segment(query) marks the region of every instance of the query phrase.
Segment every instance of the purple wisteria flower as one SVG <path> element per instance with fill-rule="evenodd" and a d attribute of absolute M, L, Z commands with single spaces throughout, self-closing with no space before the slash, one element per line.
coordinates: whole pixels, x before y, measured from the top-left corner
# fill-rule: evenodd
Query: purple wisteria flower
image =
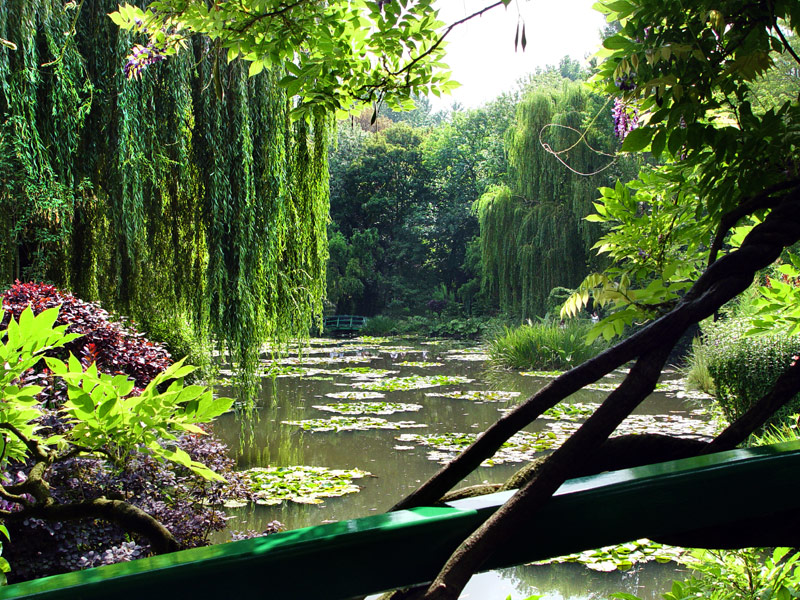
<path fill-rule="evenodd" d="M 614 132 L 617 138 L 622 141 L 630 132 L 638 127 L 638 109 L 635 105 L 629 104 L 620 98 L 616 98 L 612 110 L 612 115 L 614 123 Z"/>
<path fill-rule="evenodd" d="M 123 68 L 125 76 L 129 79 L 136 78 L 138 79 L 145 68 L 152 64 L 162 61 L 166 59 L 166 47 L 163 46 L 153 45 L 151 41 L 146 47 L 138 44 L 134 45 Z"/>

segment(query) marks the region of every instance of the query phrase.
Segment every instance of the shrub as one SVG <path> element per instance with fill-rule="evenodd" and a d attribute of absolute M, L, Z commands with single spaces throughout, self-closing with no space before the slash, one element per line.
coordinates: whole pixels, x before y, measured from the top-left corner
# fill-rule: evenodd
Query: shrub
<path fill-rule="evenodd" d="M 716 399 L 728 420 L 733 421 L 745 412 L 758 400 L 771 389 L 777 379 L 791 364 L 800 351 L 800 337 L 775 334 L 747 336 L 749 321 L 741 319 L 729 319 L 705 327 L 703 340 L 704 348 L 703 352 L 716 392 Z M 769 424 L 778 424 L 789 415 L 800 411 L 800 396 L 796 396 L 770 419 Z"/>
<path fill-rule="evenodd" d="M 366 323 L 359 332 L 360 335 L 379 336 L 384 336 L 397 333 L 397 322 L 393 319 L 389 317 L 379 315 L 374 317 L 369 318 Z"/>
<path fill-rule="evenodd" d="M 18 282 L 2 295 L 2 304 L 6 314 L 1 327 L 6 327 L 11 314 L 17 319 L 29 304 L 36 315 L 50 308 L 61 306 L 55 325 L 67 325 L 67 333 L 81 334 L 81 337 L 67 344 L 56 357 L 66 359 L 70 351 L 86 365 L 96 361 L 99 370 L 109 374 L 124 374 L 134 379 L 137 387 L 142 388 L 171 364 L 170 355 L 164 348 L 145 339 L 132 324 L 121 321 L 111 321 L 109 313 L 98 304 L 83 301 L 48 284 L 31 282 L 25 284 Z"/>
<path fill-rule="evenodd" d="M 102 497 L 123 500 L 144 510 L 168 528 L 182 548 L 207 544 L 211 533 L 225 528 L 225 515 L 211 506 L 220 505 L 226 496 L 249 497 L 248 489 L 240 485 L 224 444 L 212 435 L 187 432 L 174 439 L 175 447 L 189 454 L 183 464 L 199 461 L 229 481 L 224 483 L 209 481 L 181 464 L 156 459 L 155 447 L 147 455 L 131 450 L 114 464 L 96 454 L 59 457 L 45 473 L 52 499 L 57 503 L 77 502 Z M 171 365 L 169 354 L 161 347 L 150 342 L 128 325 L 114 322 L 99 305 L 82 301 L 49 285 L 33 283 L 17 284 L 4 294 L 5 328 L 10 323 L 9 314 L 20 315 L 29 304 L 37 315 L 57 305 L 62 307 L 56 321 L 70 332 L 84 334 L 46 352 L 47 356 L 63 359 L 68 348 L 85 363 L 97 361 L 98 371 L 111 375 L 123 374 L 132 378 L 117 402 L 142 393 L 141 388 L 156 379 Z M 12 566 L 10 579 L 18 581 L 147 555 L 150 551 L 147 541 L 133 537 L 116 525 L 104 521 L 88 520 L 63 522 L 27 518 L 7 521 L 11 539 L 3 549 Z M 56 378 L 36 360 L 19 367 L 24 386 L 44 386 L 37 399 L 46 398 L 49 409 L 39 406 L 23 419 L 31 436 L 35 424 L 37 437 L 63 436 L 68 439 L 73 423 L 59 407 L 69 407 L 65 376 Z M 7 453 L 6 473 L 0 474 L 7 483 L 23 483 L 28 476 L 33 459 Z M 19 506 L 2 501 L 4 510 L 19 510 Z M 90 370 L 80 374 L 80 365 L 76 365 L 81 378 L 90 376 Z M 17 385 L 4 389 L 3 393 L 21 389 Z M 50 361 L 50 366 L 55 370 L 59 361 Z M 115 387 L 126 378 L 112 380 Z M 182 388 L 180 383 L 174 383 L 176 392 Z M 0 334 L 1 339 L 12 339 L 6 334 Z M 162 425 L 155 421 L 148 429 Z M 13 410 L 5 417 L 15 418 Z M 22 322 L 33 324 L 30 317 Z"/>
<path fill-rule="evenodd" d="M 585 342 L 586 335 L 591 328 L 591 323 L 575 320 L 571 320 L 561 324 L 555 322 L 539 323 L 529 323 L 516 328 L 504 327 L 489 343 L 489 356 L 493 365 L 504 368 L 545 370 L 562 370 L 581 363 L 598 354 L 607 348 L 607 344 L 598 338 L 588 346 Z"/>

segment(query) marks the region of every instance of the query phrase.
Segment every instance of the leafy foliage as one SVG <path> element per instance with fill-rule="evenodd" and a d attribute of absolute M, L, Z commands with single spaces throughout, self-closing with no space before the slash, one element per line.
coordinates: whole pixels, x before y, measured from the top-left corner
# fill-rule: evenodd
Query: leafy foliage
<path fill-rule="evenodd" d="M 671 590 L 662 596 L 666 600 L 683 600 L 689 598 L 703 597 L 713 600 L 731 599 L 740 600 L 777 600 L 796 597 L 800 590 L 800 553 L 790 554 L 790 548 L 775 548 L 770 551 L 766 549 L 749 549 L 728 551 L 696 550 L 683 560 L 697 572 L 683 582 L 673 581 Z M 625 600 L 628 594 L 614 594 L 613 597 Z"/>
<path fill-rule="evenodd" d="M 168 341 L 176 353 L 187 354 L 186 346 L 204 351 L 194 340 L 213 336 L 228 348 L 244 375 L 239 383 L 255 386 L 256 348 L 269 337 L 304 335 L 321 312 L 326 255 L 325 230 L 328 201 L 327 178 L 327 122 L 324 116 L 291 125 L 287 95 L 277 84 L 286 74 L 278 64 L 251 78 L 240 60 L 225 65 L 213 43 L 196 38 L 181 55 L 144 71 L 136 81 L 126 80 L 121 69 L 133 39 L 104 15 L 118 7 L 114 0 L 86 0 L 77 5 L 53 0 L 37 0 L 32 3 L 5 3 L 0 10 L 0 31 L 18 47 L 0 55 L 0 174 L 0 218 L 11 234 L 0 243 L 0 277 L 7 283 L 29 272 L 121 313 L 133 316 L 147 332 L 182 332 Z M 224 97 L 217 98 L 207 82 L 216 80 Z"/>
<path fill-rule="evenodd" d="M 193 546 L 207 543 L 209 531 L 224 528 L 224 516 L 200 500 L 217 503 L 236 483 L 224 484 L 223 474 L 231 476 L 232 461 L 225 456 L 225 447 L 197 425 L 229 409 L 233 400 L 218 398 L 199 386 L 184 386 L 182 379 L 192 368 L 170 363 L 165 351 L 111 320 L 101 308 L 40 284 L 18 284 L 6 294 L 17 317 L 3 318 L 6 328 L 0 335 L 0 354 L 7 366 L 0 387 L 3 401 L 0 422 L 5 450 L 0 468 L 6 475 L 0 489 L 0 509 L 14 540 L 6 553 L 14 566 L 13 577 L 17 580 L 136 557 L 150 552 L 150 543 L 139 536 L 134 538 L 113 520 L 96 522 L 97 515 L 85 511 L 85 521 L 60 522 L 58 508 L 71 505 L 78 515 L 96 499 L 112 496 L 140 509 L 168 527 L 178 544 Z M 71 348 L 80 352 L 87 365 L 70 353 L 66 361 L 59 358 Z M 152 358 L 152 373 L 140 369 L 145 358 Z M 128 377 L 121 369 L 129 369 L 140 376 L 140 382 Z M 66 309 L 59 315 L 59 306 L 49 306 L 60 299 Z M 47 409 L 40 401 L 44 399 L 59 410 Z M 87 332 L 84 336 L 69 329 Z"/>
<path fill-rule="evenodd" d="M 170 356 L 163 347 L 143 339 L 130 323 L 111 320 L 109 313 L 98 304 L 84 301 L 49 284 L 32 282 L 22 283 L 17 282 L 2 295 L 2 304 L 8 315 L 18 319 L 28 306 L 37 314 L 49 309 L 58 308 L 55 323 L 66 328 L 66 332 L 75 335 L 55 357 L 65 360 L 70 353 L 80 358 L 84 364 L 95 363 L 102 372 L 113 374 L 123 373 L 132 377 L 136 387 L 144 387 L 171 364 Z"/>
<path fill-rule="evenodd" d="M 439 22 L 431 0 L 416 0 L 411 3 L 386 2 L 359 0 L 355 2 L 324 2 L 309 0 L 291 3 L 273 0 L 251 7 L 235 2 L 224 2 L 210 9 L 204 5 L 173 0 L 159 0 L 148 6 L 149 12 L 125 3 L 110 17 L 123 29 L 147 33 L 151 47 L 160 47 L 165 55 L 176 55 L 182 44 L 181 35 L 200 33 L 208 36 L 219 49 L 226 51 L 228 62 L 240 56 L 249 62 L 248 72 L 252 77 L 266 69 L 281 68 L 287 73 L 279 82 L 288 95 L 301 98 L 295 114 L 347 112 L 361 109 L 362 103 L 386 102 L 391 108 L 413 108 L 413 96 L 431 91 L 438 95 L 456 86 L 442 62 L 444 52 L 439 30 L 444 24 Z"/>
<path fill-rule="evenodd" d="M 626 152 L 646 150 L 670 163 L 658 169 L 643 169 L 637 181 L 601 190 L 602 195 L 588 219 L 612 227 L 595 248 L 614 259 L 614 266 L 601 274 L 590 275 L 564 305 L 563 314 L 575 314 L 590 298 L 614 310 L 592 333 L 609 339 L 621 333 L 626 324 L 659 316 L 671 308 L 709 262 L 726 250 L 722 239 L 714 239 L 742 219 L 768 207 L 761 199 L 786 187 L 798 176 L 797 162 L 798 106 L 792 97 L 761 94 L 776 59 L 784 67 L 790 59 L 791 44 L 777 27 L 778 19 L 790 19 L 789 38 L 798 18 L 794 4 L 781 2 L 755 7 L 737 0 L 710 11 L 700 2 L 687 7 L 676 1 L 662 6 L 625 2 L 598 4 L 611 20 L 619 20 L 622 29 L 604 41 L 603 63 L 594 81 L 607 92 L 637 106 L 643 125 L 628 136 L 621 149 Z M 785 304 L 787 289 L 766 295 L 760 329 L 787 325 L 785 310 L 777 310 L 777 300 Z M 729 241 L 734 248 L 743 234 L 735 234 Z"/>
<path fill-rule="evenodd" d="M 708 371 L 714 382 L 716 397 L 727 419 L 732 421 L 741 415 L 771 389 L 778 377 L 790 367 L 800 353 L 800 338 L 787 336 L 782 331 L 753 337 L 747 335 L 751 328 L 749 321 L 745 320 L 730 319 L 704 327 L 703 352 L 706 358 Z M 796 397 L 772 418 L 769 423 L 777 424 L 790 414 L 798 412 L 800 408 L 800 398 Z"/>

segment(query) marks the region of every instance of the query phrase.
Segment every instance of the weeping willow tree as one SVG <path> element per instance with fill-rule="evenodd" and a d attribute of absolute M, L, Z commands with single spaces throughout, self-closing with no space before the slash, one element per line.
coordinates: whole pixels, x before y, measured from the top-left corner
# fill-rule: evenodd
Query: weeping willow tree
<path fill-rule="evenodd" d="M 327 251 L 325 232 L 328 202 L 326 150 L 328 125 L 323 118 L 292 123 L 288 117 L 292 102 L 275 83 L 282 76 L 279 67 L 251 78 L 240 61 L 228 63 L 208 41 L 194 40 L 192 51 L 150 67 L 137 80 L 128 80 L 122 70 L 132 42 L 106 15 L 117 8 L 117 0 L 86 0 L 71 8 L 60 0 L 0 3 L 0 191 L 0 219 L 11 234 L 0 240 L 0 276 L 5 283 L 19 279 L 47 279 L 162 331 L 186 323 L 198 334 L 211 334 L 226 345 L 250 385 L 262 341 L 305 333 L 321 309 Z"/>
<path fill-rule="evenodd" d="M 544 314 L 549 293 L 554 287 L 576 287 L 586 275 L 594 258 L 590 251 L 600 234 L 597 226 L 582 219 L 591 212 L 598 185 L 607 185 L 610 176 L 619 174 L 618 167 L 606 168 L 613 159 L 607 154 L 612 146 L 610 119 L 603 116 L 603 99 L 589 93 L 581 84 L 565 83 L 562 89 L 539 89 L 526 96 L 518 105 L 516 123 L 507 133 L 506 146 L 510 167 L 509 185 L 498 188 L 486 194 L 476 203 L 481 231 L 483 290 L 506 312 L 525 318 Z M 602 115 L 592 122 L 585 140 L 580 135 L 596 115 Z"/>

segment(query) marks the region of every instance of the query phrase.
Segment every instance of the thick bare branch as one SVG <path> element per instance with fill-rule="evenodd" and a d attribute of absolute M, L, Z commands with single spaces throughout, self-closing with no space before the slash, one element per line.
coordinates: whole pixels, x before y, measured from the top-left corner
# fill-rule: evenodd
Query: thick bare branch
<path fill-rule="evenodd" d="M 739 249 L 714 262 L 698 280 L 675 309 L 598 356 L 563 374 L 515 409 L 500 419 L 459 456 L 395 506 L 393 510 L 434 503 L 479 465 L 481 461 L 490 456 L 509 438 L 544 412 L 574 392 L 638 356 L 643 356 L 671 340 L 670 347 L 689 326 L 709 316 L 726 302 L 745 290 L 752 283 L 755 273 L 775 261 L 783 249 L 800 240 L 800 191 L 796 186 L 768 216 L 765 221 L 750 232 Z"/>
<path fill-rule="evenodd" d="M 548 501 L 551 496 L 571 474 L 582 457 L 593 452 L 607 439 L 616 428 L 653 390 L 671 350 L 672 344 L 666 344 L 645 354 L 639 359 L 623 382 L 603 403 L 595 412 L 541 467 L 534 478 L 524 486 L 502 507 L 465 540 L 453 554 L 422 598 L 426 600 L 456 600 L 469 579 L 481 566 L 491 554 L 494 548 L 503 546 L 518 529 L 517 524 L 525 520 Z"/>

